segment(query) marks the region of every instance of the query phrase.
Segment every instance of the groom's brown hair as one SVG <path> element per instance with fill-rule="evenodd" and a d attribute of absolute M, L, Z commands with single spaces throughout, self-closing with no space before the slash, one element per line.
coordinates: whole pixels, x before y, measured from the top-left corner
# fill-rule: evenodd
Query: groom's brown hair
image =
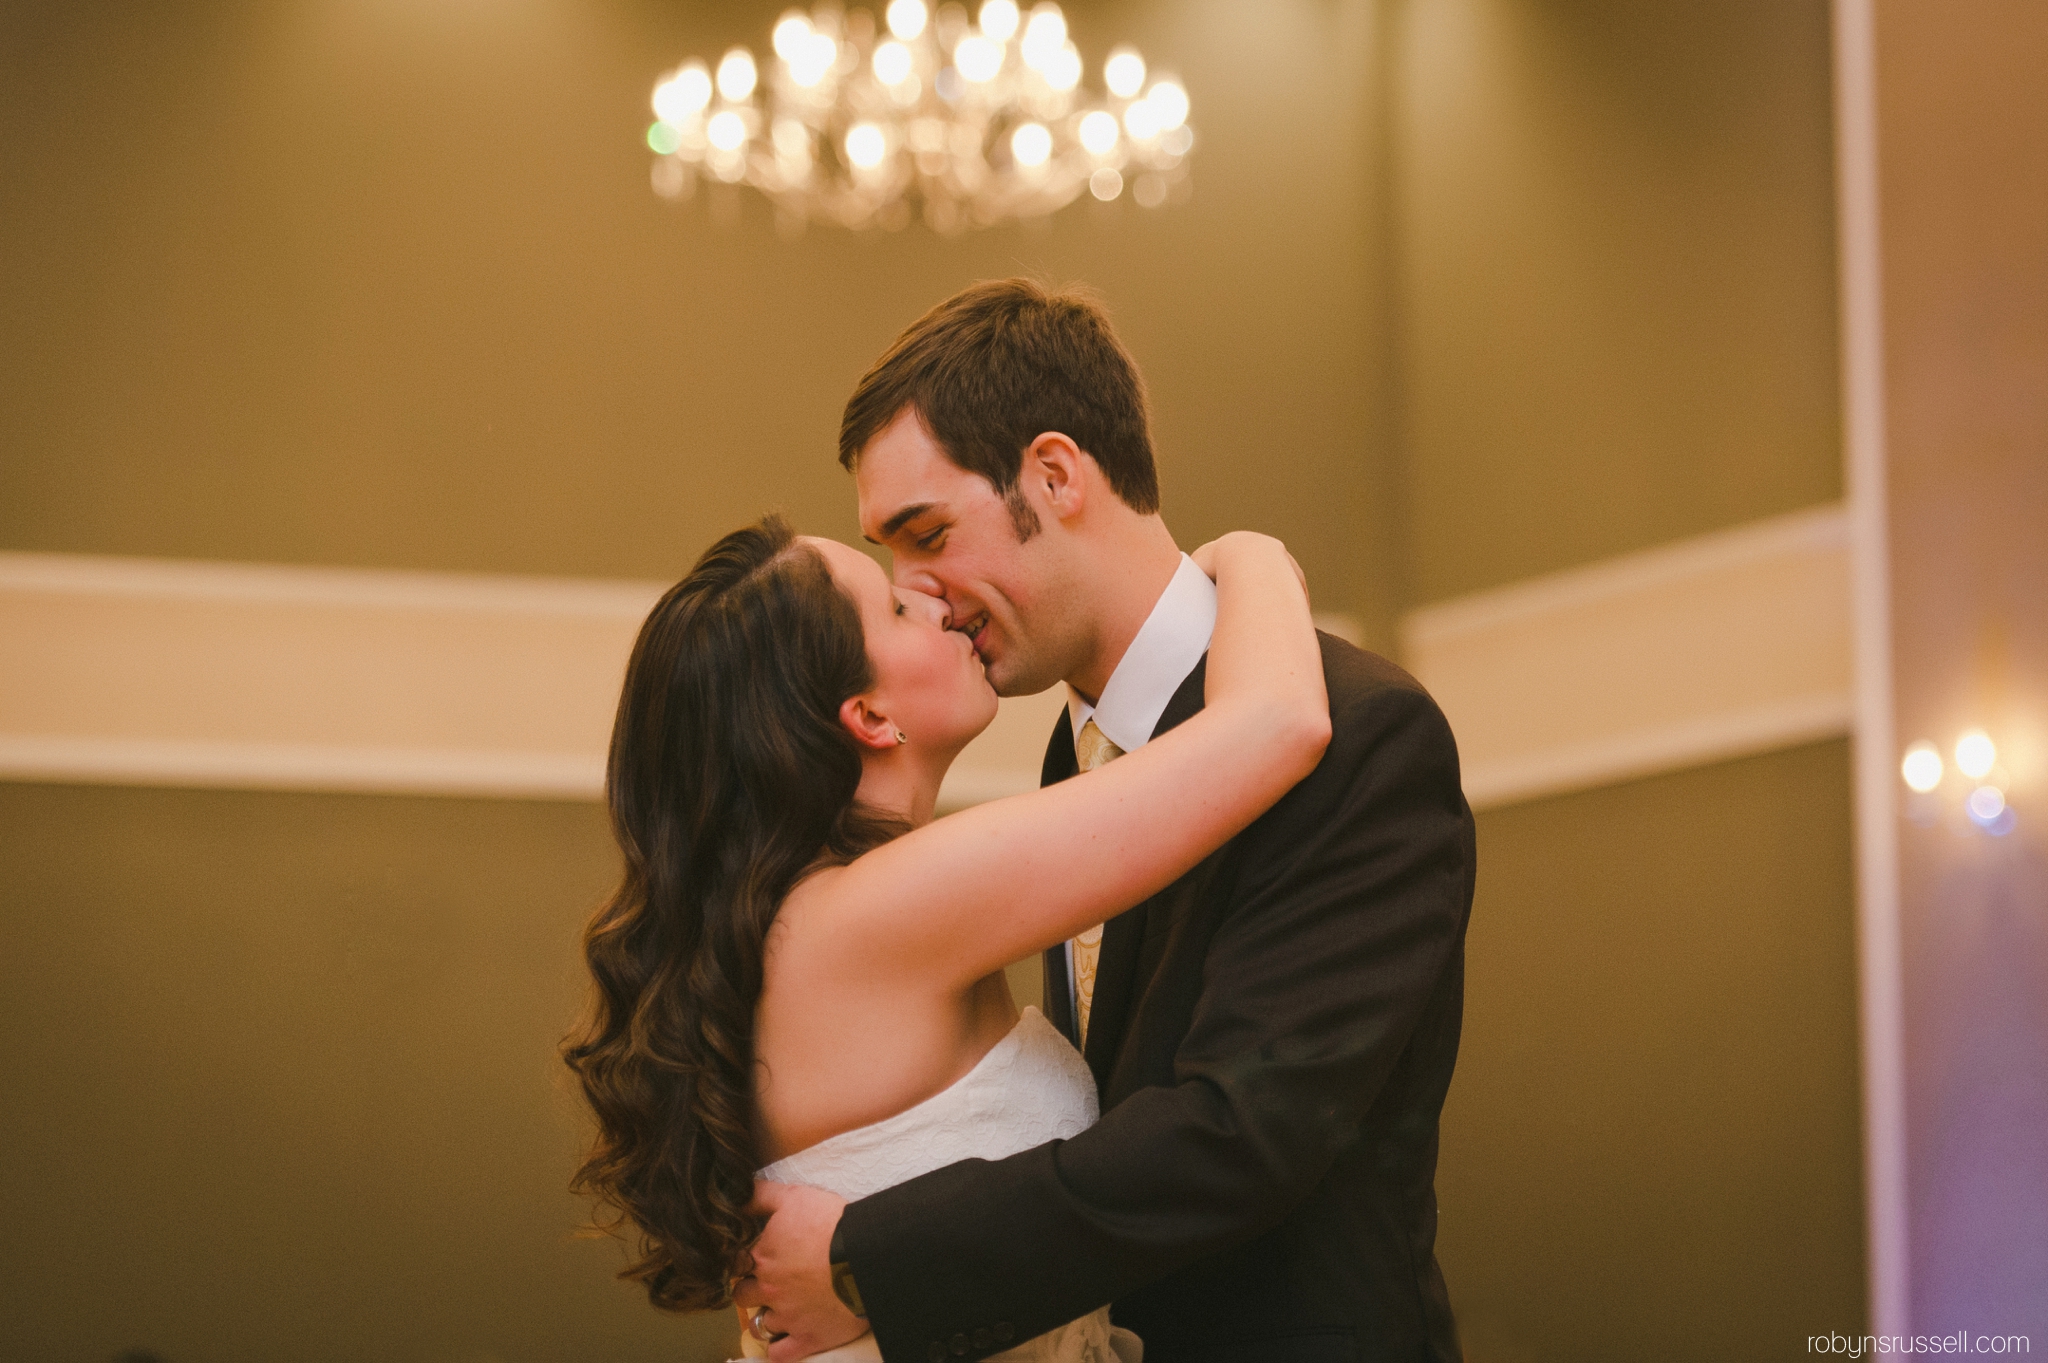
<path fill-rule="evenodd" d="M 852 470 L 866 446 L 907 408 L 914 409 L 930 434 L 955 465 L 986 478 L 1008 504 L 1021 540 L 1037 530 L 1037 518 L 1016 490 L 1024 450 L 1043 432 L 1063 433 L 1098 463 L 1115 495 L 1140 514 L 1158 511 L 1159 493 L 1143 382 L 1098 301 L 1077 288 L 1052 292 L 1025 278 L 977 283 L 934 307 L 908 327 L 860 380 L 844 409 L 839 445 L 841 466 Z"/>

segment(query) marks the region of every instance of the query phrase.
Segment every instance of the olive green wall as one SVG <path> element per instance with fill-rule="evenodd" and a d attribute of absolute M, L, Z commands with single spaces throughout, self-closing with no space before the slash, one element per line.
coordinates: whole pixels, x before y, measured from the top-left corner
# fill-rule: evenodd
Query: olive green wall
<path fill-rule="evenodd" d="M 1824 0 L 1724 0 L 1696 6 L 1601 0 L 1405 0 L 1394 46 L 1393 203 L 1408 604 L 1420 604 L 1838 498 L 1841 490 L 1836 353 L 1828 6 Z"/>
<path fill-rule="evenodd" d="M 1072 31 L 1092 63 L 1123 39 L 1185 79 L 1194 99 L 1193 200 L 1162 211 L 1084 201 L 1046 223 L 939 240 L 924 231 L 779 239 L 756 195 L 669 206 L 650 193 L 644 132 L 653 80 L 687 56 L 764 42 L 779 5 L 760 0 L 514 0 L 486 5 L 333 0 L 248 6 L 203 0 L 112 8 L 26 0 L 0 13 L 0 181 L 16 187 L 0 227 L 11 283 L 0 299 L 0 548 L 623 576 L 674 576 L 715 536 L 777 504 L 817 532 L 854 536 L 849 485 L 834 463 L 838 410 L 860 372 L 913 316 L 972 280 L 1023 272 L 1099 290 L 1152 385 L 1168 517 L 1188 544 L 1245 524 L 1287 533 L 1330 609 L 1371 608 L 1389 574 L 1362 569 L 1350 531 L 1366 516 L 1370 375 L 1375 373 L 1369 135 L 1375 61 L 1367 1 L 1284 0 L 1247 13 L 1221 0 L 1072 5 Z"/>
<path fill-rule="evenodd" d="M 596 805 L 0 785 L 0 1028 L 10 1040 L 0 1060 L 0 1197 L 9 1228 L 0 1245 L 0 1357 L 52 1363 L 104 1363 L 122 1349 L 153 1349 L 170 1363 L 535 1360 L 725 1358 L 723 1319 L 661 1317 L 612 1276 L 623 1262 L 616 1244 L 571 1238 L 585 1208 L 565 1190 L 583 1128 L 555 1047 L 581 1006 L 577 931 L 616 873 L 602 812 Z"/>
<path fill-rule="evenodd" d="M 1585 1363 L 1794 1358 L 1809 1334 L 1855 1326 L 1864 1314 L 1854 941 L 1847 743 L 1837 741 L 1481 814 L 1480 880 L 1468 946 L 1466 1026 L 1457 1076 L 1445 1112 L 1439 1181 L 1440 1253 L 1472 1363 Z"/>

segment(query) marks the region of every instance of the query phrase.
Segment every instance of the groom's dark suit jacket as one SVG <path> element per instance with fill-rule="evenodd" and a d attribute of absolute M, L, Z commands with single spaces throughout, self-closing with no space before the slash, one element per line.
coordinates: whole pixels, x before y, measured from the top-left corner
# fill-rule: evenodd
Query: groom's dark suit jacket
<path fill-rule="evenodd" d="M 1089 1132 L 999 1161 L 962 1161 L 849 1205 L 841 1238 L 887 1363 L 977 1359 L 1112 1302 L 1114 1320 L 1144 1337 L 1146 1363 L 1367 1363 L 1460 1358 L 1447 1292 L 1434 1257 L 1437 1126 L 1460 1040 L 1464 939 L 1474 882 L 1474 837 L 1450 729 L 1425 691 L 1393 664 L 1324 635 L 1322 647 L 1334 727 L 1319 767 L 1252 826 L 1167 889 L 1107 924 L 1085 1055 L 1100 1087 L 1104 1116 Z M 1205 668 L 1199 665 L 1179 688 L 1154 732 L 1163 733 L 1201 709 Z M 1073 1035 L 1062 951 L 1047 953 L 1047 1015 Z M 1063 716 L 1047 751 L 1047 783 L 1075 774 L 1072 732 Z"/>

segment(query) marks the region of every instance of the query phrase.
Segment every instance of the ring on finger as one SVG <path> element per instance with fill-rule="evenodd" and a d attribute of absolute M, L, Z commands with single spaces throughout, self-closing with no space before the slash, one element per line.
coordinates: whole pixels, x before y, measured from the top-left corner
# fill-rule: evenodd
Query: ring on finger
<path fill-rule="evenodd" d="M 759 1341 L 772 1343 L 778 1337 L 767 1330 L 763 1320 L 769 1309 L 766 1305 L 756 1308 L 749 1319 L 748 1329 L 750 1334 Z"/>

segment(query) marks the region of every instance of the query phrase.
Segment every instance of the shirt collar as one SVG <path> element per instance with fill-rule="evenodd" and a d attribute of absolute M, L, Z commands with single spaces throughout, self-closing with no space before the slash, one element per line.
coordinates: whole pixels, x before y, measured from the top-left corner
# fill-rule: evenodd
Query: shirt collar
<path fill-rule="evenodd" d="M 1072 731 L 1077 737 L 1091 717 L 1108 740 L 1127 753 L 1147 743 L 1172 697 L 1208 649 L 1217 617 L 1216 585 L 1184 553 L 1174 574 L 1108 680 L 1098 701 L 1093 706 L 1069 686 L 1068 706 Z"/>

